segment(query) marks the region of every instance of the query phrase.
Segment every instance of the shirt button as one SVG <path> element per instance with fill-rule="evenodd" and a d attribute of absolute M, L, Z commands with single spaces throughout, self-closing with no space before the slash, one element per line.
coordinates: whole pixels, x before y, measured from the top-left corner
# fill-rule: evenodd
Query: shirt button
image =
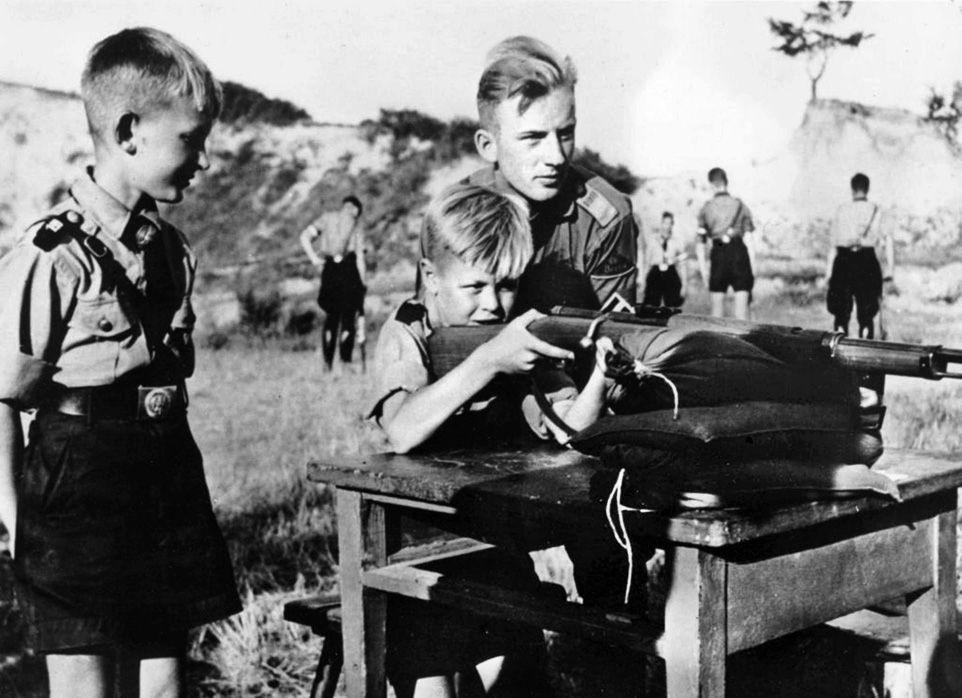
<path fill-rule="evenodd" d="M 113 326 L 111 322 L 106 318 L 102 318 L 98 323 L 99 329 L 103 331 L 107 331 L 111 330 Z"/>

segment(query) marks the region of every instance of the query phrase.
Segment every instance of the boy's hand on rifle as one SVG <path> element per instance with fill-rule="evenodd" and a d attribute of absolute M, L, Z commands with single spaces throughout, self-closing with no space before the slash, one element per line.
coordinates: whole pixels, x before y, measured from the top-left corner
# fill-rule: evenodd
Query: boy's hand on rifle
<path fill-rule="evenodd" d="M 530 372 L 539 360 L 545 359 L 560 360 L 574 360 L 574 354 L 570 351 L 556 347 L 536 337 L 527 330 L 528 325 L 545 315 L 532 309 L 512 321 L 495 337 L 479 347 L 479 357 L 492 367 L 495 373 L 516 374 Z"/>

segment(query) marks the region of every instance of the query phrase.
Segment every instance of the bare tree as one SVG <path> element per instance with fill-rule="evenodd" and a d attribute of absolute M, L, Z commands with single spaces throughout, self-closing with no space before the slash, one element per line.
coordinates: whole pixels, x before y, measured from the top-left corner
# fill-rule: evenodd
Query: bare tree
<path fill-rule="evenodd" d="M 817 100 L 817 86 L 826 69 L 830 53 L 837 48 L 846 46 L 856 49 L 863 41 L 875 36 L 860 31 L 845 35 L 831 31 L 834 24 L 847 17 L 851 11 L 854 2 L 849 1 L 833 2 L 821 1 L 816 3 L 814 10 L 803 12 L 803 21 L 796 23 L 768 18 L 770 31 L 781 41 L 780 45 L 774 46 L 773 50 L 781 52 L 790 57 L 802 56 L 806 57 L 806 66 L 811 85 L 811 101 Z"/>

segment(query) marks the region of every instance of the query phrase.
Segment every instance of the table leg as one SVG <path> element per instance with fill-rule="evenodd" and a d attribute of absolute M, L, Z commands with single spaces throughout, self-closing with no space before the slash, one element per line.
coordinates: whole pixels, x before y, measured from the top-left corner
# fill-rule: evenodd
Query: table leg
<path fill-rule="evenodd" d="M 946 654 L 955 645 L 956 631 L 956 510 L 939 515 L 933 523 L 933 586 L 922 592 L 908 596 L 907 601 L 910 631 L 910 642 L 913 694 L 915 698 L 928 698 L 933 695 L 940 695 L 940 685 L 945 680 Z"/>
<path fill-rule="evenodd" d="M 725 675 L 727 656 L 727 568 L 725 561 L 704 550 L 683 547 L 668 550 L 670 575 L 665 614 L 665 629 L 663 654 L 666 664 L 667 698 L 723 698 L 725 691 Z"/>
<path fill-rule="evenodd" d="M 339 570 L 342 611 L 342 630 L 344 650 L 344 671 L 348 698 L 382 698 L 386 695 L 385 668 L 386 594 L 363 588 L 362 575 L 366 558 L 375 565 L 383 565 L 386 561 L 385 507 L 373 502 L 366 502 L 360 493 L 337 488 L 337 520 L 340 555 Z"/>

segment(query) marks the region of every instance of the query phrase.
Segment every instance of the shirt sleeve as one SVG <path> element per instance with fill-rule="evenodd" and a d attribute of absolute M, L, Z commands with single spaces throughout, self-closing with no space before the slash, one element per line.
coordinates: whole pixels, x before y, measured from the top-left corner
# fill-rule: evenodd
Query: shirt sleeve
<path fill-rule="evenodd" d="M 383 415 L 385 403 L 399 393 L 412 393 L 431 383 L 426 342 L 425 338 L 413 328 L 392 318 L 386 321 L 381 329 L 375 352 L 375 363 L 377 391 L 377 400 L 368 415 L 380 424 Z"/>
<path fill-rule="evenodd" d="M 76 276 L 68 272 L 69 268 L 57 259 L 56 252 L 44 252 L 27 242 L 17 246 L 0 260 L 0 276 L 4 289 L 0 302 L 0 399 L 20 409 L 26 409 L 37 406 L 43 389 L 55 372 L 68 304 L 76 293 Z"/>
<path fill-rule="evenodd" d="M 638 232 L 633 215 L 630 211 L 600 231 L 603 238 L 601 244 L 593 256 L 592 262 L 588 267 L 591 283 L 600 304 L 604 304 L 615 292 L 630 303 L 636 299 L 637 273 L 637 240 Z"/>

